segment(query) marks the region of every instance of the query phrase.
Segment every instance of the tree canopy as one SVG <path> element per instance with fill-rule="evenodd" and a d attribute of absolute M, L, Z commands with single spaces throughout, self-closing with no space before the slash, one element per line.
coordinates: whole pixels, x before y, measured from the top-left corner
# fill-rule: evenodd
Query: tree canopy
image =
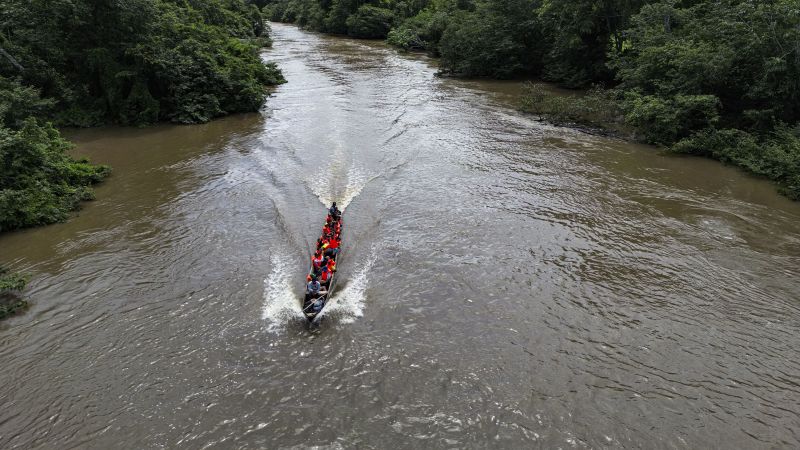
<path fill-rule="evenodd" d="M 257 5 L 241 0 L 0 0 L 0 231 L 62 221 L 84 200 L 92 198 L 91 186 L 109 174 L 109 168 L 75 160 L 66 153 L 71 147 L 51 125 L 88 126 L 110 123 L 141 126 L 164 120 L 180 123 L 198 123 L 231 113 L 257 111 L 265 101 L 265 87 L 284 81 L 274 64 L 263 64 L 257 50 L 269 43 L 268 28 Z"/>

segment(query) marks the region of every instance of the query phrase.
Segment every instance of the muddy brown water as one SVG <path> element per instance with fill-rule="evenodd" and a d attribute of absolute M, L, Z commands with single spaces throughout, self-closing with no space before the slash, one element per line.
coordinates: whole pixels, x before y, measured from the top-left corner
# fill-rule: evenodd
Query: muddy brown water
<path fill-rule="evenodd" d="M 772 185 L 709 160 L 662 155 L 655 149 L 541 123 L 514 110 L 519 84 L 437 78 L 432 63 L 421 56 L 401 55 L 379 43 L 327 37 L 275 24 L 275 46 L 263 56 L 280 64 L 289 82 L 277 89 L 263 113 L 225 118 L 205 125 L 69 131 L 79 153 L 115 167 L 114 176 L 97 188 L 97 198 L 67 223 L 0 236 L 0 262 L 34 275 L 26 294 L 33 307 L 25 314 L 0 323 L 0 448 L 271 448 L 317 446 L 331 448 L 797 448 L 800 441 L 800 206 L 778 195 Z M 306 259 L 331 199 L 347 205 L 339 287 L 318 335 L 308 334 L 298 317 Z"/>

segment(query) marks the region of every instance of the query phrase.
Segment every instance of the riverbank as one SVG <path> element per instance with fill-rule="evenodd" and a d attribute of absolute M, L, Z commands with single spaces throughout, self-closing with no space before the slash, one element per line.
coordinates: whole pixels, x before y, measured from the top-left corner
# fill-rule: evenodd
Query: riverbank
<path fill-rule="evenodd" d="M 544 84 L 531 82 L 526 84 L 521 100 L 520 109 L 525 112 L 537 115 L 554 124 L 574 127 L 591 132 L 609 135 L 633 141 L 660 146 L 671 152 L 707 157 L 743 170 L 748 173 L 768 179 L 776 184 L 779 192 L 793 200 L 800 200 L 800 127 L 793 129 L 783 126 L 769 133 L 758 135 L 735 129 L 711 129 L 700 131 L 670 145 L 661 145 L 650 137 L 648 130 L 636 127 L 636 112 L 630 105 L 625 103 L 625 93 L 616 89 L 603 89 L 598 87 L 566 95 L 548 90 Z"/>
<path fill-rule="evenodd" d="M 35 3 L 27 3 L 0 11 L 0 21 L 8 24 L 0 55 L 0 233 L 64 221 L 86 201 L 94 198 L 92 187 L 110 175 L 110 167 L 94 165 L 68 156 L 71 146 L 53 126 L 92 127 L 109 124 L 141 127 L 163 122 L 196 124 L 233 114 L 259 111 L 264 104 L 268 87 L 286 82 L 276 64 L 261 60 L 261 48 L 270 44 L 269 29 L 256 6 L 242 0 L 225 1 L 211 0 L 195 5 L 158 0 L 120 5 L 98 6 L 87 0 L 76 0 L 61 8 Z"/>

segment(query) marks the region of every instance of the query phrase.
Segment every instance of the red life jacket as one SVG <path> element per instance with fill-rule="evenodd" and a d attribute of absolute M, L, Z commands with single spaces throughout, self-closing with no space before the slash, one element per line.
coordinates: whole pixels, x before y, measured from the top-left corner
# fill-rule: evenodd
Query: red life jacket
<path fill-rule="evenodd" d="M 322 282 L 323 283 L 328 281 L 328 280 L 331 276 L 331 272 L 328 270 L 323 270 L 321 275 L 320 278 L 320 282 Z"/>
<path fill-rule="evenodd" d="M 329 241 L 329 247 L 327 248 L 334 249 L 339 248 L 340 242 L 337 238 L 334 238 Z"/>

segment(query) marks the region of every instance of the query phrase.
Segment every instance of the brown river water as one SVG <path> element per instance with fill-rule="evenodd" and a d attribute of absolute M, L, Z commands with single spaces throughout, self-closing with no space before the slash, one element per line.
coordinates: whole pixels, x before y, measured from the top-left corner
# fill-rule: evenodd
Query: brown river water
<path fill-rule="evenodd" d="M 114 175 L 97 189 L 97 198 L 69 222 L 0 236 L 0 262 L 34 275 L 26 294 L 33 307 L 26 313 L 0 323 L 0 449 L 35 448 L 376 448 L 798 448 L 800 435 L 800 206 L 778 195 L 772 185 L 709 160 L 663 155 L 656 149 L 545 124 L 514 110 L 520 84 L 436 78 L 434 63 L 421 56 L 399 54 L 381 43 L 326 37 L 275 24 L 275 45 L 263 57 L 278 62 L 290 82 L 278 88 L 261 114 L 230 117 L 204 125 L 68 131 L 79 153 L 115 167 Z M 340 281 L 318 335 L 307 332 L 300 318 L 300 299 L 309 250 L 324 220 L 324 204 L 332 199 L 346 206 Z"/>

